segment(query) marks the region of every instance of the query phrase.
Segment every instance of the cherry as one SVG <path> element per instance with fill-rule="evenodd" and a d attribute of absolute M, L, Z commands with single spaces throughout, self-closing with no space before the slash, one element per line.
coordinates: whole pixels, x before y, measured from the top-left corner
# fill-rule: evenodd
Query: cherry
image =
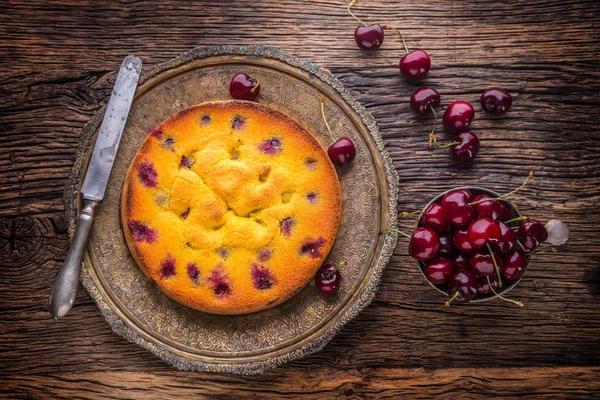
<path fill-rule="evenodd" d="M 519 228 L 519 238 L 521 243 L 525 249 L 531 251 L 538 247 L 540 243 L 544 242 L 548 238 L 548 234 L 546 229 L 543 224 L 536 220 L 532 219 L 529 219 L 522 222 Z"/>
<path fill-rule="evenodd" d="M 458 251 L 465 255 L 471 254 L 475 250 L 468 238 L 468 228 L 459 228 L 454 231 L 453 238 L 454 244 Z"/>
<path fill-rule="evenodd" d="M 501 235 L 499 240 L 490 240 L 491 246 L 495 249 L 501 254 L 505 254 L 512 250 L 516 244 L 517 236 L 515 232 L 507 225 L 501 221 L 496 221 L 496 222 L 500 229 Z"/>
<path fill-rule="evenodd" d="M 465 101 L 454 101 L 448 106 L 443 115 L 443 124 L 446 130 L 453 133 L 457 133 L 465 129 L 469 126 L 475 115 L 474 109 L 471 104 Z"/>
<path fill-rule="evenodd" d="M 382 26 L 378 24 L 375 24 L 367 26 L 360 26 L 355 29 L 354 36 L 355 40 L 358 47 L 364 50 L 375 50 L 379 48 L 383 44 L 384 36 L 384 32 Z"/>
<path fill-rule="evenodd" d="M 464 189 L 450 190 L 444 197 L 441 203 L 444 215 L 451 224 L 458 226 L 464 226 L 472 221 L 474 213 L 473 207 L 469 203 L 473 196 L 468 190 Z"/>
<path fill-rule="evenodd" d="M 354 144 L 350 138 L 346 137 L 341 137 L 335 142 L 329 146 L 327 152 L 329 157 L 333 163 L 339 166 L 344 166 L 350 164 L 354 159 L 356 155 L 356 148 Z"/>
<path fill-rule="evenodd" d="M 457 161 L 462 162 L 469 162 L 473 160 L 476 156 L 478 152 L 480 147 L 480 143 L 478 137 L 474 134 L 470 132 L 460 132 L 456 137 L 454 141 L 459 143 L 450 147 L 451 156 Z"/>
<path fill-rule="evenodd" d="M 423 215 L 422 222 L 422 226 L 424 226 L 435 230 L 438 232 L 442 232 L 447 230 L 449 225 L 443 213 L 442 207 L 440 204 L 434 203 L 429 206 L 425 211 Z"/>
<path fill-rule="evenodd" d="M 439 256 L 435 258 L 428 262 L 424 269 L 424 273 L 427 280 L 433 284 L 444 284 L 448 281 L 452 274 L 454 270 L 454 266 L 452 261 L 448 258 Z"/>
<path fill-rule="evenodd" d="M 470 267 L 473 272 L 478 276 L 490 276 L 498 273 L 497 272 L 491 254 L 494 254 L 494 258 L 498 267 L 501 272 L 502 268 L 502 258 L 498 254 L 493 252 L 491 253 L 486 249 L 479 249 L 471 256 L 470 261 Z"/>
<path fill-rule="evenodd" d="M 482 218 L 474 221 L 468 226 L 468 237 L 469 241 L 475 249 L 479 249 L 492 241 L 499 241 L 501 238 L 501 232 L 500 228 L 496 222 L 487 218 Z"/>
<path fill-rule="evenodd" d="M 435 107 L 440 104 L 440 96 L 438 92 L 434 89 L 427 87 L 420 87 L 413 92 L 410 99 L 410 105 L 412 109 L 416 114 L 420 115 L 424 115 L 430 109 Z"/>
<path fill-rule="evenodd" d="M 410 238 L 409 251 L 409 255 L 418 260 L 429 260 L 434 258 L 438 253 L 440 246 L 439 238 L 436 232 L 430 228 L 420 227 L 414 230 Z"/>
<path fill-rule="evenodd" d="M 464 254 L 460 253 L 454 257 L 453 261 L 457 270 L 463 269 L 469 267 L 469 258 L 467 258 Z"/>
<path fill-rule="evenodd" d="M 477 278 L 469 269 L 462 269 L 449 279 L 447 292 L 451 299 L 444 304 L 448 307 L 452 301 L 461 302 L 470 302 L 477 294 Z"/>
<path fill-rule="evenodd" d="M 454 245 L 453 239 L 450 233 L 446 232 L 437 234 L 439 238 L 440 244 L 439 255 L 442 256 L 451 257 L 455 255 L 457 251 Z"/>
<path fill-rule="evenodd" d="M 509 280 L 515 280 L 520 278 L 524 273 L 526 269 L 527 265 L 527 260 L 523 252 L 514 249 L 504 256 L 503 261 L 503 267 L 501 268 L 501 272 L 503 277 Z"/>
<path fill-rule="evenodd" d="M 500 220 L 503 221 L 507 219 L 510 213 L 508 209 L 501 201 L 495 200 L 489 200 L 474 205 L 475 211 L 478 218 L 489 218 L 496 221 Z M 478 195 L 474 200 L 474 202 L 491 198 L 486 195 Z"/>
<path fill-rule="evenodd" d="M 334 296 L 337 292 L 340 286 L 342 277 L 339 269 L 344 263 L 340 263 L 337 268 L 331 264 L 325 264 L 320 267 L 315 276 L 315 285 L 321 292 L 325 297 L 329 297 Z"/>
<path fill-rule="evenodd" d="M 501 115 L 507 112 L 510 108 L 512 104 L 512 98 L 510 94 L 503 89 L 497 87 L 493 87 L 484 91 L 480 99 L 481 105 L 484 110 L 494 115 Z"/>
<path fill-rule="evenodd" d="M 419 80 L 424 78 L 427 74 L 431 66 L 431 60 L 427 52 L 420 50 L 414 50 L 402 57 L 399 64 L 399 68 L 402 75 L 411 80 Z"/>
<path fill-rule="evenodd" d="M 253 101 L 256 99 L 260 92 L 260 83 L 256 80 L 254 80 L 244 73 L 237 73 L 231 80 L 229 88 L 231 96 L 235 99 Z"/>
<path fill-rule="evenodd" d="M 499 289 L 499 283 L 498 279 L 496 275 L 489 276 L 482 276 L 477 278 L 477 284 L 478 282 L 477 290 L 479 294 L 484 294 L 484 295 L 493 293 L 493 292 L 489 285 L 488 280 L 489 279 L 492 288 L 496 291 Z"/>

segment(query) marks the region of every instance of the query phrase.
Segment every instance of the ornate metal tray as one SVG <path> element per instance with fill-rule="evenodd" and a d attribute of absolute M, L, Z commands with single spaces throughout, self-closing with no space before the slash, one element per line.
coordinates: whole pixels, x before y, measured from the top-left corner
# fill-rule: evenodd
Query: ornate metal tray
<path fill-rule="evenodd" d="M 350 94 L 330 72 L 307 61 L 296 59 L 277 49 L 265 46 L 233 47 L 197 48 L 174 60 L 159 65 L 142 75 L 120 146 L 104 202 L 99 208 L 84 259 L 82 282 L 115 332 L 146 349 L 180 369 L 247 374 L 255 374 L 318 351 L 350 320 L 369 304 L 375 295 L 382 272 L 397 243 L 397 234 L 383 230 L 397 225 L 398 177 L 386 152 L 374 119 Z M 324 96 L 329 121 L 336 135 L 352 137 L 357 146 L 357 156 L 352 166 L 338 170 L 343 196 L 342 219 L 335 245 L 328 258 L 332 262 L 346 261 L 339 297 L 325 300 L 311 283 L 286 303 L 262 312 L 240 316 L 217 316 L 194 311 L 171 300 L 154 287 L 138 268 L 130 255 L 124 240 L 120 224 L 119 207 L 123 182 L 128 165 L 150 128 L 175 112 L 200 102 L 229 98 L 228 82 L 239 71 L 247 72 L 261 81 L 260 102 L 280 110 L 303 124 L 326 146 L 330 144 L 320 112 L 320 98 Z M 79 187 L 86 170 L 90 150 L 104 114 L 102 108 L 84 128 L 82 142 L 65 194 L 65 204 L 72 234 L 80 206 Z"/>

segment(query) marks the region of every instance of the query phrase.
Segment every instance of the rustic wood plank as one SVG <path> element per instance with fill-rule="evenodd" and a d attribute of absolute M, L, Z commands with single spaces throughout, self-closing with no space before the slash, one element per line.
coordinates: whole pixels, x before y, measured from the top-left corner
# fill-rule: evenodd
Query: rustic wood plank
<path fill-rule="evenodd" d="M 425 83 L 443 94 L 439 114 L 454 99 L 476 102 L 487 86 L 500 85 L 514 94 L 513 108 L 505 117 L 491 118 L 478 110 L 472 128 L 482 139 L 482 150 L 471 167 L 456 166 L 445 151 L 429 151 L 425 143 L 433 120 L 412 115 L 407 100 L 417 84 L 407 82 L 398 75 L 397 64 L 402 52 L 401 42 L 390 34 L 379 52 L 359 52 L 351 35 L 357 23 L 345 13 L 345 0 L 301 2 L 294 0 L 173 2 L 65 0 L 49 2 L 10 0 L 0 4 L 0 240 L 0 397 L 29 398 L 166 398 L 188 396 L 251 397 L 253 388 L 279 398 L 435 397 L 481 396 L 590 397 L 597 395 L 600 357 L 600 257 L 600 211 L 600 144 L 597 126 L 600 121 L 600 3 L 593 0 L 491 2 L 438 0 L 408 2 L 359 0 L 355 12 L 366 20 L 390 23 L 402 29 L 410 47 L 427 49 L 434 65 Z M 537 255 L 522 282 L 510 295 L 527 303 L 521 311 L 499 301 L 465 307 L 443 308 L 441 297 L 430 289 L 407 255 L 406 242 L 401 242 L 386 271 L 377 296 L 370 309 L 351 322 L 323 351 L 261 376 L 246 378 L 175 371 L 153 355 L 112 333 L 88 295 L 81 289 L 74 309 L 65 320 L 50 320 L 46 308 L 51 282 L 65 258 L 68 242 L 62 195 L 84 124 L 107 101 L 122 57 L 132 52 L 141 56 L 147 67 L 166 61 L 198 45 L 268 43 L 329 68 L 376 117 L 387 148 L 401 177 L 401 209 L 418 210 L 434 195 L 456 185 L 474 184 L 505 192 L 517 187 L 532 168 L 537 177 L 515 199 L 524 213 L 542 220 L 558 218 L 570 223 L 573 238 L 555 255 Z M 450 140 L 451 136 L 440 132 L 439 139 Z M 408 230 L 411 221 L 401 223 Z"/>

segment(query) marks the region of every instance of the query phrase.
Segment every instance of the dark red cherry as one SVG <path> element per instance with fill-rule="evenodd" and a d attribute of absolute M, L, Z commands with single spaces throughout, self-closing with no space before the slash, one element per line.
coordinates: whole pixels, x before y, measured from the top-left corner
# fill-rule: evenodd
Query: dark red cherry
<path fill-rule="evenodd" d="M 494 274 L 497 274 L 492 257 L 488 250 L 489 249 L 479 249 L 471 256 L 470 261 L 470 267 L 473 272 L 478 276 L 490 276 Z M 498 253 L 493 252 L 495 260 L 497 264 L 500 271 L 502 271 L 502 265 L 503 267 L 502 259 Z"/>
<path fill-rule="evenodd" d="M 350 138 L 344 136 L 344 137 L 339 138 L 336 142 L 329 146 L 328 150 L 327 150 L 329 157 L 333 163 L 339 166 L 344 166 L 350 164 L 354 159 L 356 155 L 356 148 L 354 144 Z"/>
<path fill-rule="evenodd" d="M 450 147 L 451 156 L 457 161 L 462 162 L 469 162 L 473 160 L 476 156 L 478 152 L 480 147 L 480 143 L 478 137 L 474 134 L 470 132 L 461 132 L 456 136 L 454 141 L 459 143 Z"/>
<path fill-rule="evenodd" d="M 488 218 L 497 221 L 499 220 L 502 221 L 506 220 L 509 216 L 510 212 L 506 206 L 500 201 L 496 200 L 490 200 L 483 202 L 473 205 L 475 209 L 477 218 Z M 484 199 L 491 198 L 486 195 L 479 195 L 474 199 L 474 203 Z"/>
<path fill-rule="evenodd" d="M 434 258 L 438 253 L 440 246 L 439 238 L 436 232 L 430 228 L 420 227 L 413 231 L 410 239 L 409 250 L 409 255 L 418 260 L 429 260 Z"/>
<path fill-rule="evenodd" d="M 535 249 L 543 242 L 548 238 L 548 234 L 546 229 L 544 225 L 538 221 L 533 219 L 529 219 L 522 222 L 519 228 L 519 238 L 521 243 L 527 250 L 531 251 Z"/>
<path fill-rule="evenodd" d="M 434 203 L 429 206 L 426 210 L 423 215 L 422 224 L 424 227 L 428 227 L 437 231 L 438 232 L 442 232 L 447 230 L 449 225 L 443 213 L 442 207 L 440 204 Z"/>
<path fill-rule="evenodd" d="M 460 188 L 462 189 L 456 189 L 456 190 L 461 192 L 465 194 L 466 198 L 466 199 L 469 203 L 473 201 L 474 197 L 474 196 L 469 190 L 465 188 Z"/>
<path fill-rule="evenodd" d="M 504 256 L 503 261 L 503 267 L 501 268 L 501 272 L 503 277 L 509 280 L 515 280 L 520 278 L 524 273 L 526 269 L 527 265 L 527 260 L 523 252 L 514 249 Z"/>
<path fill-rule="evenodd" d="M 340 286 L 342 277 L 339 269 L 334 266 L 330 264 L 325 264 L 320 267 L 315 276 L 315 285 L 321 292 L 325 297 L 329 297 L 334 296 L 337 292 Z"/>
<path fill-rule="evenodd" d="M 447 232 L 443 232 L 438 234 L 439 239 L 440 243 L 439 255 L 441 256 L 450 257 L 454 256 L 457 252 L 457 251 L 454 245 L 453 238 L 451 234 Z"/>
<path fill-rule="evenodd" d="M 501 232 L 500 228 L 496 222 L 487 218 L 482 218 L 474 221 L 468 226 L 468 235 L 469 241 L 474 248 L 478 249 L 493 241 L 499 241 L 501 238 Z"/>
<path fill-rule="evenodd" d="M 453 237 L 454 244 L 458 251 L 465 255 L 471 254 L 475 250 L 468 238 L 468 230 L 465 226 L 465 228 L 459 228 L 454 230 Z"/>
<path fill-rule="evenodd" d="M 454 299 L 455 302 L 470 302 L 477 294 L 477 280 L 475 275 L 468 269 L 462 269 L 449 279 L 447 292 L 450 297 Z M 455 293 L 458 292 L 458 295 Z"/>
<path fill-rule="evenodd" d="M 484 91 L 480 99 L 481 105 L 485 111 L 494 115 L 501 115 L 507 112 L 510 108 L 512 104 L 512 98 L 510 94 L 505 90 L 497 87 L 493 87 Z"/>
<path fill-rule="evenodd" d="M 379 48 L 383 43 L 384 39 L 384 31 L 381 25 L 377 24 L 366 26 L 360 26 L 355 29 L 354 36 L 355 40 L 358 47 L 364 50 L 375 50 Z"/>
<path fill-rule="evenodd" d="M 469 126 L 475 115 L 475 111 L 471 104 L 465 101 L 454 101 L 448 106 L 443 115 L 443 124 L 446 130 L 453 133 L 457 133 L 465 129 Z"/>
<path fill-rule="evenodd" d="M 501 221 L 496 221 L 500 229 L 501 235 L 500 240 L 491 240 L 490 245 L 501 254 L 505 254 L 512 250 L 516 244 L 517 236 L 515 232 L 507 225 Z"/>
<path fill-rule="evenodd" d="M 412 109 L 415 113 L 419 115 L 425 115 L 430 108 L 435 107 L 440 104 L 440 96 L 438 92 L 434 89 L 427 87 L 420 87 L 413 92 L 410 99 L 410 105 Z"/>
<path fill-rule="evenodd" d="M 434 284 L 445 284 L 449 280 L 452 275 L 454 268 L 453 261 L 445 257 L 440 257 L 435 258 L 427 263 L 424 269 L 425 276 L 428 281 Z"/>
<path fill-rule="evenodd" d="M 413 50 L 401 58 L 399 65 L 400 71 L 407 79 L 418 80 L 423 79 L 427 74 L 431 66 L 431 60 L 428 54 L 422 50 Z"/>
<path fill-rule="evenodd" d="M 441 203 L 444 215 L 451 224 L 458 226 L 463 226 L 469 224 L 473 218 L 474 212 L 473 207 L 468 203 L 470 202 L 468 194 L 471 193 L 465 189 L 456 189 L 448 192 L 444 197 Z"/>
<path fill-rule="evenodd" d="M 454 257 L 453 261 L 455 265 L 455 269 L 458 270 L 466 268 L 469 268 L 469 258 L 465 255 L 461 253 L 460 253 Z"/>
<path fill-rule="evenodd" d="M 478 285 L 477 290 L 479 294 L 491 294 L 493 293 L 488 282 L 488 277 L 492 285 L 492 288 L 497 292 L 499 288 L 499 283 L 498 278 L 496 274 L 489 276 L 482 276 L 477 278 Z"/>
<path fill-rule="evenodd" d="M 229 88 L 231 96 L 235 99 L 253 101 L 256 99 L 260 92 L 260 84 L 258 81 L 254 80 L 244 73 L 237 73 L 231 80 Z"/>

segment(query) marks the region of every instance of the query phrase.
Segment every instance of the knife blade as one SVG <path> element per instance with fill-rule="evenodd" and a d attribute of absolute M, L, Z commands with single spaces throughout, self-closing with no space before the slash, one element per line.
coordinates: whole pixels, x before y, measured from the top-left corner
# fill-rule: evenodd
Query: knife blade
<path fill-rule="evenodd" d="M 103 200 L 119 145 L 136 89 L 142 65 L 140 58 L 131 55 L 126 57 L 122 63 L 114 85 L 96 141 L 81 190 L 84 201 L 84 205 L 77 220 L 75 233 L 62 269 L 56 277 L 49 300 L 49 312 L 55 318 L 64 317 L 72 307 L 76 296 L 83 254 L 93 224 L 96 206 Z"/>

